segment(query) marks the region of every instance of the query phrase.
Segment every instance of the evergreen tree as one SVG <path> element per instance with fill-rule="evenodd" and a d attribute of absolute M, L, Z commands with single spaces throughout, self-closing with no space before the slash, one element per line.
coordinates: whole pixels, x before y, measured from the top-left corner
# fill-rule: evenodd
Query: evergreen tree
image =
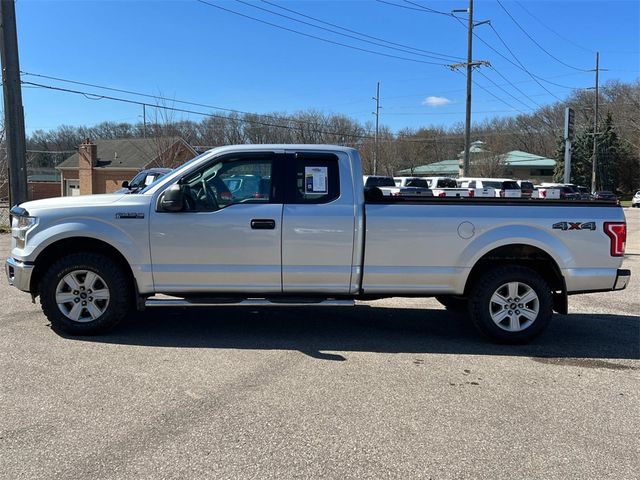
<path fill-rule="evenodd" d="M 590 188 L 591 182 L 592 154 L 591 147 L 592 143 L 590 132 L 585 130 L 580 132 L 573 140 L 572 144 L 571 167 L 570 183 Z M 558 142 L 558 146 L 556 152 L 556 159 L 557 163 L 554 172 L 554 181 L 559 182 L 564 182 L 564 161 L 565 141 L 561 138 Z"/>
<path fill-rule="evenodd" d="M 608 112 L 604 120 L 598 125 L 597 148 L 596 190 L 609 190 L 613 191 L 618 189 L 619 180 L 628 175 L 633 178 L 637 178 L 637 173 L 633 168 L 635 164 L 626 143 L 619 138 L 615 130 L 612 114 Z M 593 149 L 593 132 L 588 129 L 580 132 L 574 139 L 572 143 L 571 170 L 571 183 L 591 188 Z M 562 183 L 564 176 L 564 153 L 565 143 L 563 139 L 559 139 L 556 154 L 557 163 L 554 172 L 554 180 Z"/>

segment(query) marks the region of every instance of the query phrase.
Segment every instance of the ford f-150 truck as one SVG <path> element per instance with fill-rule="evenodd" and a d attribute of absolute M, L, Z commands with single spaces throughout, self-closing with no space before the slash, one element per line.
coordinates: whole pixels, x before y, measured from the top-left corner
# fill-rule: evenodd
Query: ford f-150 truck
<path fill-rule="evenodd" d="M 496 342 L 525 343 L 546 328 L 554 310 L 566 314 L 568 294 L 625 289 L 631 272 L 621 269 L 627 228 L 622 209 L 613 203 L 543 201 L 493 198 L 414 198 L 365 194 L 359 153 L 351 148 L 323 145 L 247 145 L 216 148 L 184 164 L 136 194 L 111 194 L 59 198 L 27 202 L 12 208 L 12 250 L 5 267 L 10 284 L 39 298 L 52 327 L 73 334 L 95 334 L 114 326 L 130 309 L 148 306 L 285 305 L 352 305 L 355 300 L 399 296 L 433 296 L 450 309 L 465 309 L 478 329 Z M 229 189 L 230 179 L 250 177 L 255 188 Z"/>

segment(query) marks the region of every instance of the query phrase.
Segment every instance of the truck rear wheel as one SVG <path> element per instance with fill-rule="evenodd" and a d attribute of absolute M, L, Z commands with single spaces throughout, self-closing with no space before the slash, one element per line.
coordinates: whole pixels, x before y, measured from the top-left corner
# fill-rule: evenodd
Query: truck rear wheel
<path fill-rule="evenodd" d="M 40 281 L 39 293 L 43 310 L 55 330 L 61 331 L 74 335 L 92 335 L 101 333 L 113 327 L 125 317 L 130 306 L 131 293 L 126 276 L 120 267 L 109 257 L 95 253 L 79 253 L 66 256 L 53 263 Z"/>
<path fill-rule="evenodd" d="M 552 316 L 552 292 L 547 282 L 535 271 L 529 268 L 514 265 L 495 268 L 484 274 L 475 284 L 469 298 L 470 304 L 469 312 L 472 321 L 479 331 L 494 341 L 501 343 L 519 344 L 528 342 L 541 333 L 548 325 Z"/>

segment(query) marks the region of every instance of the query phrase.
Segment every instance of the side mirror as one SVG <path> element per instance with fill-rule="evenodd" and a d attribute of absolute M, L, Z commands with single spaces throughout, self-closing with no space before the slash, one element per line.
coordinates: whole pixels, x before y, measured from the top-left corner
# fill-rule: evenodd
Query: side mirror
<path fill-rule="evenodd" d="M 159 206 L 161 210 L 169 212 L 175 212 L 182 211 L 184 207 L 184 194 L 182 190 L 178 184 L 174 184 L 166 190 L 164 192 L 160 198 L 160 202 Z"/>
<path fill-rule="evenodd" d="M 126 181 L 123 181 L 121 186 L 123 187 L 121 188 L 129 188 L 129 182 L 125 180 Z"/>

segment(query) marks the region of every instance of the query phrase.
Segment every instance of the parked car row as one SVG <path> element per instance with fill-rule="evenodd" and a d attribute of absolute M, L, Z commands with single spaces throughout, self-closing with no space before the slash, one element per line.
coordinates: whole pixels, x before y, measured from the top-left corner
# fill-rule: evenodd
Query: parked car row
<path fill-rule="evenodd" d="M 464 177 L 460 178 L 444 177 L 396 177 L 376 175 L 372 176 L 364 176 L 365 189 L 379 188 L 384 196 L 424 196 L 447 197 L 486 197 L 567 200 L 589 200 L 618 201 L 617 197 L 612 191 L 599 191 L 591 193 L 587 187 L 570 184 L 546 182 L 536 185 L 530 180 L 516 180 L 505 178 Z M 640 206 L 640 196 L 637 192 L 635 201 L 634 206 Z"/>

